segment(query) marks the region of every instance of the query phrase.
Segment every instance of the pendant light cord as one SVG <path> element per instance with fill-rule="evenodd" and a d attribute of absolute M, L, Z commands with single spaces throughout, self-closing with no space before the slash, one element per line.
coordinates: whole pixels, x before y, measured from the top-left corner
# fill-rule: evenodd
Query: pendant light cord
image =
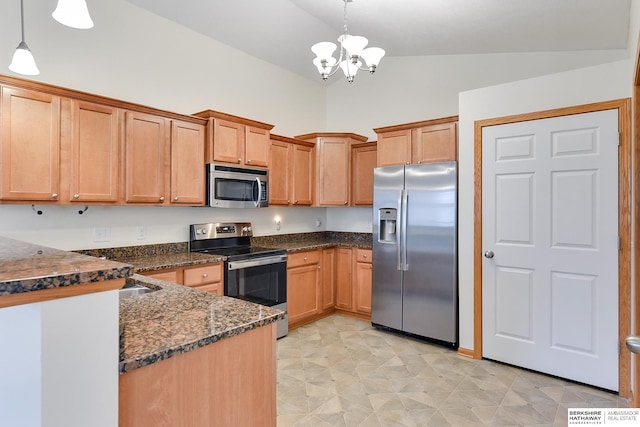
<path fill-rule="evenodd" d="M 25 39 L 24 32 L 24 13 L 23 0 L 20 1 L 21 7 L 21 33 L 22 41 L 23 43 Z"/>

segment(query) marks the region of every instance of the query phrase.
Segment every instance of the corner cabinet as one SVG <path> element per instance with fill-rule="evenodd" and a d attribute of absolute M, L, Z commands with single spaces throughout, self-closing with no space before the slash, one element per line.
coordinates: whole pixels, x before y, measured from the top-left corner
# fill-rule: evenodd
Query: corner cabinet
<path fill-rule="evenodd" d="M 19 201 L 60 201 L 60 97 L 30 90 L 6 87 L 2 87 L 2 98 L 1 117 L 2 127 L 0 135 L 0 160 L 1 174 L 0 199 Z"/>
<path fill-rule="evenodd" d="M 377 166 L 381 167 L 417 163 L 453 161 L 457 160 L 457 116 L 443 118 L 373 129 L 378 135 L 377 156 Z"/>
<path fill-rule="evenodd" d="M 270 131 L 274 126 L 264 123 L 212 110 L 206 110 L 194 114 L 195 116 L 209 119 L 209 137 L 207 143 L 207 163 L 223 163 L 253 167 L 269 167 Z"/>
<path fill-rule="evenodd" d="M 315 206 L 348 206 L 351 192 L 351 144 L 367 141 L 367 137 L 350 133 L 314 133 L 296 136 L 297 139 L 316 143 L 316 197 Z"/>
<path fill-rule="evenodd" d="M 269 204 L 287 206 L 309 206 L 313 204 L 314 178 L 314 144 L 272 134 L 271 137 L 269 179 Z"/>

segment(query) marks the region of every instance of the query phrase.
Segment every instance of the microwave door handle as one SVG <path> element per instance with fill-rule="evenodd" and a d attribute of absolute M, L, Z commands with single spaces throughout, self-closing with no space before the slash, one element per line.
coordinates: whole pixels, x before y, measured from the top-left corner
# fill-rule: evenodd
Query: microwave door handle
<path fill-rule="evenodd" d="M 262 198 L 262 189 L 261 182 L 259 178 L 260 177 L 256 177 L 257 184 L 258 188 L 258 192 L 257 199 L 254 203 L 255 203 L 255 207 L 258 207 Z"/>

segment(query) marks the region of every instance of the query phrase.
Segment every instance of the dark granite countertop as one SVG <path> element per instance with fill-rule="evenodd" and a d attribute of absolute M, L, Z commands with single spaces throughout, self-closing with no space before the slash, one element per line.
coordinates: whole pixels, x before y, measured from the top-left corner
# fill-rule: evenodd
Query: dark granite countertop
<path fill-rule="evenodd" d="M 76 252 L 97 257 L 115 260 L 132 265 L 137 273 L 168 269 L 172 269 L 189 266 L 219 262 L 224 261 L 226 257 L 219 255 L 203 254 L 188 251 L 188 244 L 184 242 L 182 243 L 175 243 L 108 248 L 83 250 Z"/>
<path fill-rule="evenodd" d="M 372 233 L 327 232 L 315 232 L 313 233 L 306 233 L 290 234 L 256 237 L 252 238 L 252 244 L 259 246 L 285 249 L 291 253 L 301 251 L 311 250 L 328 247 L 355 247 L 365 249 L 372 249 Z"/>
<path fill-rule="evenodd" d="M 220 296 L 184 286 L 178 285 L 136 274 L 127 280 L 127 284 L 139 284 L 158 290 L 140 295 L 120 299 L 120 355 L 119 372 L 124 373 L 221 340 L 274 322 L 284 317 L 284 312 L 271 308 L 233 298 Z"/>
<path fill-rule="evenodd" d="M 12 239 L 0 237 L 0 296 L 89 283 L 126 278 L 132 274 L 132 266 L 127 264 L 41 246 Z"/>

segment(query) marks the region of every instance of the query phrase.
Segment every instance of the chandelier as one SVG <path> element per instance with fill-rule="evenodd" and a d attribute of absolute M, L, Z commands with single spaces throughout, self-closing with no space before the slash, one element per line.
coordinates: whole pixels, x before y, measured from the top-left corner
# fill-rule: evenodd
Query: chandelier
<path fill-rule="evenodd" d="M 321 42 L 314 44 L 311 48 L 312 52 L 317 55 L 313 62 L 324 81 L 336 73 L 339 68 L 341 68 L 349 83 L 353 81 L 358 70 L 368 71 L 374 73 L 381 59 L 386 54 L 383 49 L 376 47 L 372 47 L 366 48 L 368 41 L 365 37 L 359 36 L 353 36 L 348 34 L 347 18 L 347 3 L 354 1 L 352 0 L 344 0 L 344 33 L 337 38 L 340 45 L 339 55 L 338 59 L 332 56 L 337 47 L 336 43 L 329 42 Z M 367 66 L 363 66 L 362 60 L 364 60 Z"/>

